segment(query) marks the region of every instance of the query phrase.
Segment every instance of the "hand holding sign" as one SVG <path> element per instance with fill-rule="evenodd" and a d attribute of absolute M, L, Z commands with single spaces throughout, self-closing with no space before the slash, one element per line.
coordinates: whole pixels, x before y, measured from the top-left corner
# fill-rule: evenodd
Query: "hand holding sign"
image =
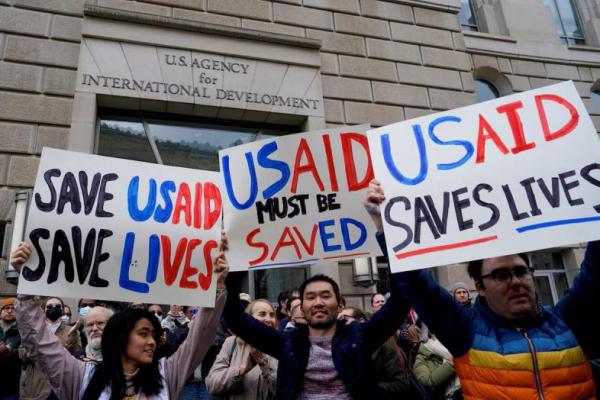
<path fill-rule="evenodd" d="M 393 271 L 402 271 L 521 252 L 590 240 L 598 238 L 600 171 L 598 156 L 600 149 L 597 133 L 573 84 L 566 82 L 560 84 L 498 99 L 480 104 L 399 123 L 369 131 L 368 136 L 375 173 L 385 187 L 388 196 L 382 204 L 382 214 Z M 547 235 L 548 230 L 555 231 L 555 235 Z"/>
<path fill-rule="evenodd" d="M 364 204 L 365 208 L 373 220 L 377 231 L 383 231 L 383 221 L 382 221 L 380 205 L 385 199 L 385 195 L 379 181 L 375 179 L 370 181 L 369 186 Z"/>
<path fill-rule="evenodd" d="M 234 270 L 240 270 L 312 264 L 320 260 L 337 260 L 378 255 L 379 250 L 373 235 L 369 235 L 365 225 L 370 224 L 368 215 L 361 205 L 366 188 L 373 175 L 364 126 L 358 126 L 303 133 L 251 143 L 220 151 L 219 155 L 227 194 L 224 204 L 224 220 L 231 244 L 230 261 Z"/>
<path fill-rule="evenodd" d="M 221 217 L 220 175 L 214 172 L 193 170 L 49 149 L 44 149 L 34 190 L 34 200 L 29 211 L 27 237 L 32 246 L 31 258 L 23 265 L 18 292 L 45 295 L 62 293 L 69 296 L 126 301 L 187 304 L 210 306 L 214 304 L 214 284 L 216 280 L 213 259 L 218 248 Z"/>
<path fill-rule="evenodd" d="M 18 272 L 20 273 L 23 265 L 28 260 L 31 255 L 32 251 L 31 247 L 28 243 L 24 242 L 20 242 L 15 250 L 11 253 L 10 262 L 11 266 Z"/>

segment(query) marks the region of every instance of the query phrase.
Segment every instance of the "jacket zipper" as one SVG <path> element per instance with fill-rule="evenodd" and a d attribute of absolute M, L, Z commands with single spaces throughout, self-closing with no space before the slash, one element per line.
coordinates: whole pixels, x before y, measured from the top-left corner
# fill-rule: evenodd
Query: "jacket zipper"
<path fill-rule="evenodd" d="M 544 396 L 542 388 L 541 380 L 538 362 L 537 355 L 533 342 L 529 338 L 525 329 L 517 328 L 517 331 L 524 337 L 528 344 L 530 351 L 532 355 L 533 367 L 533 371 L 536 383 L 538 394 L 539 400 L 544 400 Z"/>

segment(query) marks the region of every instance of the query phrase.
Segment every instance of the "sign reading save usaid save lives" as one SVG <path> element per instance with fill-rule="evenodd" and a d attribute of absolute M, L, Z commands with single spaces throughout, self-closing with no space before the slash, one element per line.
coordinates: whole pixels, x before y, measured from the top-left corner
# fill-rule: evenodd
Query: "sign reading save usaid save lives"
<path fill-rule="evenodd" d="M 43 152 L 30 208 L 25 240 L 33 246 L 33 254 L 22 269 L 18 292 L 22 293 L 124 301 L 153 302 L 164 304 L 214 305 L 216 280 L 212 262 L 219 248 L 221 225 L 221 178 L 219 173 L 158 165 L 45 148 Z"/>
<path fill-rule="evenodd" d="M 396 272 L 587 241 L 600 238 L 600 144 L 597 133 L 573 84 L 567 82 L 475 105 L 370 130 L 368 135 L 375 173 L 384 188 L 386 200 L 382 206 L 382 214 L 392 270 Z"/>
<path fill-rule="evenodd" d="M 222 150 L 219 154 L 224 183 L 224 222 L 229 241 L 228 259 L 232 270 L 280 267 L 309 264 L 322 260 L 337 260 L 373 256 L 380 253 L 373 231 L 373 224 L 363 205 L 367 187 L 373 175 L 365 132 L 368 126 L 356 126 L 278 137 Z"/>

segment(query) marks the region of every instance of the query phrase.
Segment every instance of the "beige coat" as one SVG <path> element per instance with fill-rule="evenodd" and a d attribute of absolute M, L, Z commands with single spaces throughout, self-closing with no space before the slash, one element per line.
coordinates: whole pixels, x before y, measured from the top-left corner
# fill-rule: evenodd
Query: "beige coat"
<path fill-rule="evenodd" d="M 46 374 L 37 363 L 35 354 L 30 354 L 24 346 L 20 346 L 19 354 L 25 368 L 21 376 L 20 395 L 21 400 L 46 400 L 51 390 L 51 386 Z M 55 333 L 61 343 L 71 354 L 81 350 L 81 344 L 78 329 L 71 330 L 72 327 L 61 322 Z"/>
<path fill-rule="evenodd" d="M 219 395 L 229 400 L 267 400 L 273 398 L 276 390 L 277 360 L 269 356 L 267 365 L 263 367 L 256 366 L 242 377 L 239 374 L 240 367 L 245 363 L 252 347 L 234 336 L 230 336 L 225 341 L 206 379 L 206 384 L 208 392 L 213 395 Z M 237 339 L 237 345 L 233 347 Z"/>

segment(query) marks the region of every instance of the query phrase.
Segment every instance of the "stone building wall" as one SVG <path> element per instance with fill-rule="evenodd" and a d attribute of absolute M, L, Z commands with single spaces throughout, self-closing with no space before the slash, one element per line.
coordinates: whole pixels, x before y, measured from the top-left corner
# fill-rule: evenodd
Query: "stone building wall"
<path fill-rule="evenodd" d="M 6 225 L 0 260 L 0 271 L 6 267 L 16 191 L 32 187 L 42 146 L 69 148 L 71 122 L 80 110 L 73 100 L 85 4 L 232 27 L 321 40 L 321 74 L 326 126 L 368 123 L 378 126 L 431 113 L 475 103 L 474 77 L 489 80 L 504 94 L 526 90 L 567 79 L 573 79 L 600 130 L 600 116 L 590 99 L 590 89 L 600 77 L 600 49 L 590 46 L 561 46 L 552 25 L 552 19 L 540 0 L 475 0 L 481 25 L 489 32 L 462 34 L 458 18 L 460 0 L 283 0 L 277 1 L 245 0 L 0 0 L 0 224 Z M 591 44 L 599 43 L 596 33 L 598 8 L 591 2 L 581 1 Z M 439 272 L 441 281 L 447 284 L 466 277 L 458 269 L 450 273 Z M 15 290 L 0 278 L 0 295 Z M 347 274 L 350 269 L 342 267 L 339 274 Z M 349 281 L 345 275 L 340 280 Z"/>

